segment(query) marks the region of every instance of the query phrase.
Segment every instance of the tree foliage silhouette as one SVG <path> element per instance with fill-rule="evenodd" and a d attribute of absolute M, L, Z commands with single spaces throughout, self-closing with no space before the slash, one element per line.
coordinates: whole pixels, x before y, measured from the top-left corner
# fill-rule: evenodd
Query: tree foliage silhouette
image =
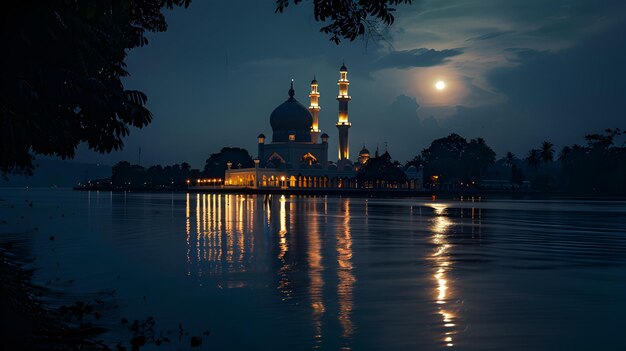
<path fill-rule="evenodd" d="M 187 180 L 194 180 L 201 177 L 200 171 L 196 169 L 192 169 L 188 162 L 184 162 L 177 164 L 164 166 L 158 165 L 154 165 L 146 169 L 139 165 L 132 165 L 126 161 L 121 161 L 112 167 L 111 185 L 113 189 L 179 189 L 187 187 Z"/>
<path fill-rule="evenodd" d="M 530 149 L 525 160 L 529 167 L 536 169 L 539 165 L 541 161 L 541 150 L 537 149 Z"/>
<path fill-rule="evenodd" d="M 506 153 L 505 158 L 508 166 L 511 167 L 516 159 L 517 159 L 515 155 L 511 152 L 510 151 Z"/>
<path fill-rule="evenodd" d="M 560 159 L 562 163 L 563 179 L 565 190 L 572 193 L 591 194 L 626 195 L 626 159 L 626 141 L 616 143 L 616 138 L 626 136 L 626 133 L 618 128 L 613 129 L 606 129 L 605 134 L 589 134 L 585 136 L 587 146 L 574 145 L 561 152 Z"/>
<path fill-rule="evenodd" d="M 356 178 L 359 182 L 370 183 L 374 187 L 378 187 L 381 181 L 390 184 L 404 184 L 408 179 L 401 166 L 397 161 L 392 161 L 390 154 L 387 151 L 378 157 L 370 158 L 357 173 Z"/>
<path fill-rule="evenodd" d="M 353 41 L 359 37 L 376 35 L 380 34 L 381 26 L 386 27 L 392 25 L 395 20 L 393 14 L 396 10 L 396 6 L 406 4 L 411 4 L 412 0 L 315 0 L 313 3 L 313 10 L 315 21 L 328 23 L 320 29 L 320 32 L 331 35 L 330 40 L 337 44 L 343 39 Z M 292 3 L 296 5 L 302 2 L 302 0 L 276 0 L 276 12 L 281 13 Z"/>
<path fill-rule="evenodd" d="M 4 48 L 0 66 L 2 81 L 0 85 L 0 173 L 32 173 L 32 161 L 35 154 L 58 156 L 65 159 L 73 157 L 78 144 L 86 143 L 90 149 L 100 152 L 109 152 L 123 147 L 123 137 L 128 135 L 130 126 L 140 128 L 149 124 L 153 116 L 145 106 L 147 98 L 141 91 L 125 89 L 121 79 L 128 75 L 124 62 L 128 50 L 148 43 L 145 32 L 161 32 L 167 29 L 162 9 L 189 5 L 191 0 L 123 0 L 109 1 L 87 0 L 56 0 L 44 1 L 24 0 L 3 6 L 0 44 Z"/>
<path fill-rule="evenodd" d="M 206 160 L 203 174 L 210 178 L 218 178 L 225 179 L 225 171 L 229 162 L 231 163 L 232 168 L 247 168 L 254 167 L 254 161 L 246 149 L 235 147 L 224 147 L 218 153 L 214 153 Z"/>
<path fill-rule="evenodd" d="M 494 164 L 495 160 L 495 153 L 486 143 L 483 138 L 471 139 L 469 142 L 461 136 L 453 133 L 446 137 L 434 140 L 428 148 L 422 151 L 421 157 L 424 161 L 425 173 L 425 179 L 429 179 L 433 176 L 438 176 L 440 181 L 445 182 L 454 182 L 459 180 L 472 181 L 476 182 L 480 180 L 482 176 L 489 166 Z"/>

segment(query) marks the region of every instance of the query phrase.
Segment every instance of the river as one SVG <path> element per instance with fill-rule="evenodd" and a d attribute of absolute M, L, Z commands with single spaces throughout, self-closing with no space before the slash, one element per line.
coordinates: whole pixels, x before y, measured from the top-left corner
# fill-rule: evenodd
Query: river
<path fill-rule="evenodd" d="M 157 331 L 178 330 L 179 323 L 194 336 L 210 330 L 200 349 L 223 350 L 445 350 L 624 350 L 622 314 L 626 313 L 626 201 L 559 200 L 503 200 L 477 199 L 437 200 L 413 198 L 394 199 L 355 197 L 327 197 L 153 193 L 78 192 L 62 189 L 5 189 L 0 189 L 0 232 L 4 240 L 18 238 L 34 259 L 35 281 L 63 295 L 63 299 L 95 298 L 107 290 L 116 307 L 105 312 L 100 322 L 113 330 L 107 336 L 112 344 L 123 338 L 125 327 L 119 324 L 120 318 L 143 319 L 154 315 Z M 171 336 L 174 348 L 189 348 L 189 344 Z"/>

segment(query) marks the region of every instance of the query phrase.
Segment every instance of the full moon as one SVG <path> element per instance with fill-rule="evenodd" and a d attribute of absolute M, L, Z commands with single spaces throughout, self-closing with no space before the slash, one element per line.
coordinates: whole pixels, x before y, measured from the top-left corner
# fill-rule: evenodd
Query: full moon
<path fill-rule="evenodd" d="M 441 81 L 437 81 L 435 84 L 435 88 L 438 90 L 444 90 L 446 86 L 445 82 Z"/>

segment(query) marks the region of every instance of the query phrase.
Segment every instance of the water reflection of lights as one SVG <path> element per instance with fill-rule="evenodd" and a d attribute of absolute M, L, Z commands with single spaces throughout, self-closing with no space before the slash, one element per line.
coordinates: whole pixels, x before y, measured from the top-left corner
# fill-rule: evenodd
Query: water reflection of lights
<path fill-rule="evenodd" d="M 319 218 L 317 212 L 317 202 L 310 203 L 312 208 L 308 211 L 311 215 L 310 216 L 311 221 L 308 234 L 309 242 L 307 254 L 309 269 L 309 281 L 310 279 L 309 293 L 311 300 L 312 317 L 315 333 L 314 338 L 315 344 L 314 348 L 321 348 L 322 344 L 322 322 L 325 311 L 325 306 L 323 298 L 323 290 L 324 284 L 323 273 L 324 269 L 322 253 L 322 245 L 321 234 L 319 230 Z"/>
<path fill-rule="evenodd" d="M 277 276 L 278 282 L 273 284 L 283 300 L 305 308 L 311 319 L 313 330 L 314 348 L 323 348 L 322 341 L 326 342 L 326 322 L 332 316 L 341 329 L 341 349 L 348 350 L 356 328 L 353 321 L 355 277 L 353 255 L 353 242 L 351 226 L 350 199 L 341 199 L 337 209 L 326 197 L 321 201 L 309 201 L 299 202 L 297 197 L 272 196 L 279 203 L 273 202 L 270 196 L 253 200 L 242 195 L 186 194 L 185 221 L 187 272 L 188 276 L 211 277 L 220 288 L 242 287 L 250 283 L 243 280 L 247 276 L 236 274 L 255 268 L 254 263 L 263 263 L 268 253 L 266 249 L 271 241 L 273 261 L 278 262 Z M 292 234 L 299 216 L 298 212 L 304 213 L 308 226 L 301 237 Z M 296 279 L 300 273 L 308 274 L 307 297 L 294 293 L 297 283 L 302 284 L 302 279 Z M 254 254 L 259 256 L 261 260 L 253 261 Z M 301 247 L 303 255 L 295 255 Z M 303 273 L 303 259 L 307 268 Z M 333 228 L 332 232 L 326 232 L 327 228 Z M 329 277 L 336 274 L 336 280 Z M 255 239 L 257 244 L 255 253 Z"/>
<path fill-rule="evenodd" d="M 347 339 L 353 334 L 354 328 L 351 318 L 353 307 L 353 286 L 356 281 L 355 277 L 352 272 L 353 271 L 352 256 L 352 241 L 350 223 L 350 199 L 347 198 L 343 200 L 343 216 L 344 220 L 342 225 L 337 232 L 337 247 L 338 277 L 338 285 L 337 290 L 339 302 L 339 320 L 343 330 L 342 336 Z"/>
<path fill-rule="evenodd" d="M 191 255 L 190 248 L 190 236 L 191 232 L 190 213 L 190 195 L 188 192 L 186 195 L 186 218 L 185 222 L 186 244 L 186 251 L 187 269 L 187 273 L 188 277 L 191 273 L 190 268 Z"/>
<path fill-rule="evenodd" d="M 192 220 L 193 215 L 191 209 L 192 202 L 190 194 L 186 194 L 185 223 L 187 254 L 187 274 L 190 275 L 194 269 L 198 276 L 213 275 L 223 278 L 222 273 L 245 272 L 252 262 L 252 255 L 254 251 L 254 241 L 252 227 L 253 216 L 254 212 L 253 203 L 245 200 L 245 196 L 239 195 L 196 194 L 195 221 Z M 227 286 L 240 286 L 244 283 L 229 281 Z M 192 227 L 195 222 L 195 238 L 191 238 Z"/>
<path fill-rule="evenodd" d="M 286 237 L 287 233 L 286 216 L 286 200 L 283 194 L 279 200 L 280 204 L 280 219 L 279 242 L 279 246 L 280 250 L 278 258 L 282 260 L 287 252 L 288 250 L 288 243 Z"/>
<path fill-rule="evenodd" d="M 279 216 L 280 220 L 279 241 L 279 250 L 278 259 L 281 260 L 281 266 L 279 270 L 279 281 L 278 288 L 285 296 L 282 300 L 289 300 L 291 297 L 291 283 L 289 279 L 288 274 L 291 268 L 290 264 L 287 262 L 286 258 L 289 248 L 287 237 L 287 223 L 286 204 L 287 200 L 283 194 L 279 201 L 280 205 Z"/>
<path fill-rule="evenodd" d="M 431 228 L 433 235 L 432 242 L 436 247 L 430 258 L 434 263 L 435 273 L 433 276 L 436 282 L 436 296 L 435 301 L 438 306 L 438 314 L 441 316 L 445 333 L 442 340 L 445 346 L 450 347 L 454 346 L 453 337 L 456 333 L 456 316 L 450 305 L 451 298 L 451 287 L 449 281 L 448 274 L 452 267 L 452 261 L 448 258 L 451 245 L 448 241 L 448 229 L 453 223 L 447 218 L 447 205 L 439 203 L 428 204 L 434 211 L 435 216 Z"/>

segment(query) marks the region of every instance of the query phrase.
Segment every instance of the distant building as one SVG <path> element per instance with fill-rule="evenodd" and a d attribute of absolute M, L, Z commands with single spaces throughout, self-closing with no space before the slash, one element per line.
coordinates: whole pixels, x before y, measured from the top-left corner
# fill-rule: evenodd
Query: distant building
<path fill-rule="evenodd" d="M 510 180 L 494 179 L 484 179 L 486 180 L 481 180 L 478 184 L 479 189 L 490 190 L 531 190 L 531 181 L 523 181 L 519 184 L 511 182 Z"/>
<path fill-rule="evenodd" d="M 358 161 L 360 165 L 365 165 L 365 164 L 370 158 L 370 153 L 368 149 L 364 145 L 361 151 L 359 152 Z"/>
<path fill-rule="evenodd" d="M 409 184 L 409 188 L 412 189 L 422 189 L 423 183 L 423 166 L 421 165 L 418 167 L 411 165 L 405 171 Z"/>

